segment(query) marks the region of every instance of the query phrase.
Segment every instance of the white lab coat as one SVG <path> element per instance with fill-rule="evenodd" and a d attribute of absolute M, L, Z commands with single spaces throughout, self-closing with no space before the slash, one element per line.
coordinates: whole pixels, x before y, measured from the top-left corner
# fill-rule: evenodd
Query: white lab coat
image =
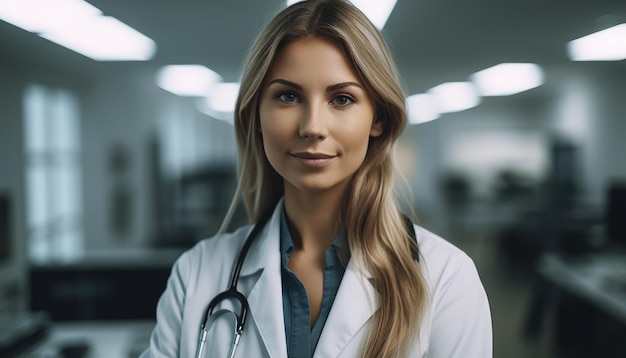
<path fill-rule="evenodd" d="M 446 241 L 420 227 L 415 227 L 421 255 L 420 266 L 428 284 L 429 300 L 427 311 L 422 320 L 420 336 L 411 353 L 410 357 L 447 358 L 492 358 L 492 333 L 490 312 L 486 295 L 473 262 L 467 255 Z M 228 287 L 232 269 L 241 247 L 251 227 L 247 226 L 235 232 L 204 240 L 182 255 L 175 263 L 165 291 L 159 301 L 157 311 L 157 324 L 152 334 L 149 348 L 142 354 L 141 358 L 154 357 L 194 357 L 198 343 L 203 313 L 211 299 Z M 235 357 L 260 357 L 287 358 L 282 299 L 279 240 L 281 203 L 251 248 L 242 268 L 238 288 L 247 297 L 250 307 L 247 323 Z M 356 266 L 354 261 L 350 259 L 314 355 L 317 358 L 335 357 L 348 358 L 359 357 L 370 325 L 370 319 L 377 309 L 373 287 Z M 209 334 L 211 340 L 205 349 L 205 357 L 226 357 L 234 335 L 231 330 L 218 328 Z"/>

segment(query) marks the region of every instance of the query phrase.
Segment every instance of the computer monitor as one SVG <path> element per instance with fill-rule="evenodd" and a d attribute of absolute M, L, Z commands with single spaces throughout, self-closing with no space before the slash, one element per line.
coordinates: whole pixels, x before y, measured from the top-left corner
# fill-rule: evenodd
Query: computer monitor
<path fill-rule="evenodd" d="M 609 243 L 621 246 L 626 246 L 626 181 L 622 182 L 614 183 L 609 186 L 607 197 L 606 216 L 606 230 Z"/>

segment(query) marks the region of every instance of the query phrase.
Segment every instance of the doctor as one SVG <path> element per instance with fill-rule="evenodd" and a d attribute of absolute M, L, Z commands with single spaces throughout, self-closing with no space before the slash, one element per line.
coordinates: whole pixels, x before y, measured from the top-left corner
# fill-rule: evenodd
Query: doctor
<path fill-rule="evenodd" d="M 241 305 L 233 298 L 220 301 L 207 319 L 207 305 L 235 281 L 236 290 L 245 296 L 249 311 L 234 357 L 371 357 L 490 358 L 492 354 L 492 333 L 488 300 L 472 260 L 453 245 L 418 226 L 407 225 L 393 195 L 392 147 L 406 123 L 404 98 L 389 51 L 380 33 L 359 10 L 346 1 L 336 0 L 302 1 L 282 11 L 267 25 L 254 44 L 245 65 L 235 112 L 235 126 L 238 143 L 240 181 L 232 207 L 242 197 L 258 232 L 251 235 L 252 225 L 202 241 L 178 259 L 157 308 L 157 322 L 150 345 L 141 357 L 196 357 L 200 344 L 203 357 L 229 357 L 236 329 L 231 311 L 240 314 Z M 238 277 L 233 277 L 238 258 L 243 256 Z M 246 254 L 241 254 L 245 241 L 250 243 Z"/>

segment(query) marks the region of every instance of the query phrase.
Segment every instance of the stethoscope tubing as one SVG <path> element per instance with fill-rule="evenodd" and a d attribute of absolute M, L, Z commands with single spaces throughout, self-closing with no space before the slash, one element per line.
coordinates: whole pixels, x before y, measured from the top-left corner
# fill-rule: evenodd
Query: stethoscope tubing
<path fill-rule="evenodd" d="M 273 211 L 269 209 L 259 220 L 254 226 L 248 235 L 239 253 L 231 278 L 228 289 L 215 296 L 208 305 L 203 314 L 204 319 L 200 328 L 201 335 L 200 340 L 196 354 L 196 358 L 201 358 L 205 346 L 207 334 L 207 324 L 216 306 L 225 300 L 234 299 L 240 303 L 240 314 L 236 316 L 237 321 L 233 343 L 229 356 L 232 358 L 238 345 L 240 338 L 243 333 L 245 326 L 249 309 L 249 305 L 247 299 L 244 294 L 237 290 L 237 286 L 241 270 L 246 257 L 249 250 L 262 229 L 269 220 Z"/>

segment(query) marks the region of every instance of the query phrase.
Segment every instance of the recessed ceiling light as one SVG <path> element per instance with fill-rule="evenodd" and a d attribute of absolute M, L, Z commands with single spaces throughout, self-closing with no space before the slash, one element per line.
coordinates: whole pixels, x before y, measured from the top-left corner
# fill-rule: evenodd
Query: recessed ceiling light
<path fill-rule="evenodd" d="M 591 34 L 569 42 L 567 48 L 569 58 L 574 61 L 617 61 L 626 59 L 626 23 L 614 26 Z"/>
<path fill-rule="evenodd" d="M 231 124 L 233 123 L 234 110 L 240 86 L 240 83 L 218 83 L 213 88 L 210 94 L 206 98 L 200 99 L 195 103 L 198 110 L 214 118 L 225 121 Z"/>
<path fill-rule="evenodd" d="M 469 77 L 476 86 L 481 96 L 502 96 L 511 95 L 532 89 L 542 85 L 544 81 L 544 76 L 543 71 L 540 66 L 532 63 L 504 63 L 479 71 Z"/>
<path fill-rule="evenodd" d="M 219 112 L 231 113 L 235 110 L 235 105 L 239 90 L 241 84 L 232 82 L 230 83 L 219 83 L 213 88 L 211 92 L 207 98 L 207 104 L 210 109 L 214 111 Z"/>
<path fill-rule="evenodd" d="M 458 112 L 475 107 L 480 103 L 480 99 L 475 88 L 471 82 L 446 82 L 430 89 L 428 93 L 432 94 L 436 99 L 439 110 L 442 113 Z"/>
<path fill-rule="evenodd" d="M 418 124 L 428 122 L 439 118 L 440 114 L 438 110 L 436 100 L 432 94 L 423 93 L 421 94 L 415 94 L 410 96 L 406 99 L 408 110 L 408 114 L 409 122 L 413 124 Z"/>
<path fill-rule="evenodd" d="M 158 86 L 168 91 L 180 96 L 189 96 L 204 97 L 210 94 L 214 86 L 223 79 L 221 76 L 207 67 L 200 65 L 169 65 L 160 69 L 156 77 L 156 82 Z"/>

